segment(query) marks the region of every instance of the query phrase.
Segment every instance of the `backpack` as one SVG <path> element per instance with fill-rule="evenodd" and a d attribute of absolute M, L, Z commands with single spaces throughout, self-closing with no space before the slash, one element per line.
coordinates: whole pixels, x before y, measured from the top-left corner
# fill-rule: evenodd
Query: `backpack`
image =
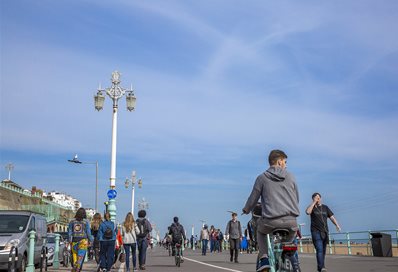
<path fill-rule="evenodd" d="M 145 218 L 143 219 L 139 219 L 136 221 L 138 229 L 140 230 L 140 233 L 138 234 L 137 235 L 138 238 L 145 238 L 149 232 L 148 228 L 147 227 L 146 220 Z"/>
<path fill-rule="evenodd" d="M 113 231 L 111 227 L 110 228 L 108 224 L 105 224 L 106 228 L 104 232 L 103 237 L 106 240 L 111 240 L 113 237 Z"/>
<path fill-rule="evenodd" d="M 113 238 L 113 232 L 111 228 L 107 227 L 103 235 L 104 239 L 109 240 Z"/>
<path fill-rule="evenodd" d="M 178 225 L 176 224 L 172 224 L 170 228 L 172 233 L 173 240 L 178 242 L 182 240 L 182 227 L 179 223 Z"/>

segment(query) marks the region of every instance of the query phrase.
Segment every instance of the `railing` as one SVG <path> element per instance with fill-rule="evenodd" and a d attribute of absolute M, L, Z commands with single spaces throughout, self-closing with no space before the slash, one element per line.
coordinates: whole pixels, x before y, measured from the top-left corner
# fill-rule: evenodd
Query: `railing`
<path fill-rule="evenodd" d="M 398 257 L 398 229 L 393 230 L 361 231 L 353 232 L 329 233 L 329 242 L 327 248 L 327 253 L 331 254 L 354 255 L 358 255 L 373 256 L 372 243 L 372 237 L 371 233 L 386 233 L 391 235 L 392 251 L 392 256 Z M 309 253 L 314 253 L 315 249 L 312 243 L 311 235 L 304 235 L 302 240 L 300 241 L 299 246 L 300 252 Z"/>

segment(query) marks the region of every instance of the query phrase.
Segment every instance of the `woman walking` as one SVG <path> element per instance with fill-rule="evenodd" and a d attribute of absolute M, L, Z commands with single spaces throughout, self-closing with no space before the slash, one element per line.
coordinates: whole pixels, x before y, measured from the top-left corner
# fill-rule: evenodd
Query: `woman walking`
<path fill-rule="evenodd" d="M 72 244 L 71 249 L 72 253 L 73 265 L 72 272 L 80 272 L 82 269 L 85 256 L 87 252 L 89 242 L 93 242 L 93 236 L 91 235 L 90 224 L 86 219 L 86 212 L 84 208 L 79 208 L 76 213 L 75 218 L 69 224 L 68 232 L 69 240 Z"/>
<path fill-rule="evenodd" d="M 107 272 L 111 271 L 112 266 L 114 262 L 115 249 L 116 233 L 116 229 L 114 223 L 110 220 L 111 216 L 109 212 L 106 212 L 104 216 L 105 221 L 103 221 L 100 225 L 97 237 L 100 242 L 100 268 L 103 272 Z"/>
<path fill-rule="evenodd" d="M 100 213 L 95 213 L 92 220 L 91 225 L 91 232 L 94 237 L 93 250 L 94 248 L 94 255 L 96 263 L 98 264 L 100 259 L 99 255 L 100 247 L 100 243 L 97 237 L 100 225 L 102 222 L 102 217 Z"/>
<path fill-rule="evenodd" d="M 129 259 L 130 255 L 130 248 L 132 253 L 133 269 L 135 271 L 137 271 L 136 260 L 136 235 L 140 233 L 140 231 L 138 227 L 135 222 L 133 214 L 130 211 L 126 216 L 125 220 L 122 226 L 122 231 L 123 243 L 125 251 L 126 257 L 126 270 L 129 272 L 130 270 L 130 263 Z"/>

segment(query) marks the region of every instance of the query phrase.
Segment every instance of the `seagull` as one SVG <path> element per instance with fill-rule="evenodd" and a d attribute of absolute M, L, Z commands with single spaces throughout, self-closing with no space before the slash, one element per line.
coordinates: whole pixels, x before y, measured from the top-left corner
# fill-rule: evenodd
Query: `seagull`
<path fill-rule="evenodd" d="M 77 163 L 81 164 L 82 162 L 78 160 L 78 154 L 75 154 L 74 158 L 71 160 L 67 160 L 70 162 Z"/>

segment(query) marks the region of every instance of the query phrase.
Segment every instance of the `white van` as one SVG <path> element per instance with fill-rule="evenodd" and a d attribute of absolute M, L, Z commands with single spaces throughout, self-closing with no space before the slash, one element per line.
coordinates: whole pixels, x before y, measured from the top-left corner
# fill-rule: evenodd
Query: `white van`
<path fill-rule="evenodd" d="M 34 263 L 37 267 L 40 263 L 40 258 L 42 247 L 45 246 L 45 241 L 47 234 L 47 226 L 45 217 L 42 215 L 28 211 L 23 211 L 1 210 L 0 213 L 0 270 L 4 269 L 8 269 L 8 258 L 12 246 L 16 246 L 18 249 L 18 267 L 17 271 L 25 271 L 28 260 L 29 242 L 29 233 L 31 230 L 35 230 L 36 234 L 34 256 Z"/>

